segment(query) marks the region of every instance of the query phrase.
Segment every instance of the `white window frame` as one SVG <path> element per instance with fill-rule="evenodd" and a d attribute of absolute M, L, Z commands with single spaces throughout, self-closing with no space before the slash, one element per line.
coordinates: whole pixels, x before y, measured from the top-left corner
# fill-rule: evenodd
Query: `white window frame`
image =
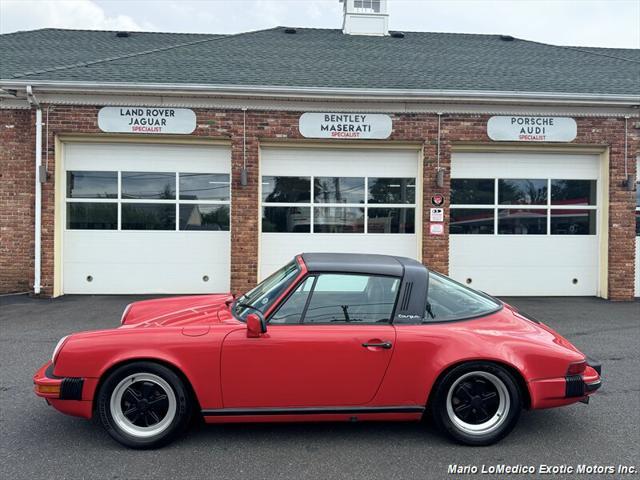
<path fill-rule="evenodd" d="M 265 202 L 261 195 L 261 205 L 260 214 L 261 230 L 263 233 L 276 234 L 314 234 L 319 233 L 323 234 L 327 232 L 314 232 L 315 217 L 314 208 L 320 207 L 348 207 L 364 209 L 364 227 L 363 232 L 344 233 L 340 232 L 335 233 L 336 235 L 363 234 L 368 234 L 368 212 L 369 208 L 414 208 L 414 235 L 418 231 L 417 206 L 416 200 L 418 196 L 417 181 L 417 177 L 391 177 L 379 176 L 365 177 L 343 176 L 336 176 L 336 178 L 360 178 L 364 179 L 364 199 L 365 203 L 351 203 L 317 202 L 313 201 L 314 195 L 315 178 L 332 178 L 326 175 L 311 175 L 307 176 L 299 175 L 262 175 L 260 179 L 261 185 L 264 185 L 264 177 L 287 177 L 310 178 L 310 202 Z M 310 208 L 310 228 L 309 232 L 265 232 L 262 229 L 262 221 L 265 207 L 279 207 Z M 401 204 L 393 203 L 369 203 L 369 194 L 368 187 L 370 178 L 406 178 L 414 180 L 414 202 Z M 383 233 L 384 235 L 405 235 L 409 233 L 395 232 Z M 378 235 L 381 233 L 376 232 L 371 235 Z"/>
<path fill-rule="evenodd" d="M 596 192 L 599 187 L 597 179 L 589 178 L 557 178 L 553 177 L 539 178 L 509 178 L 499 177 L 495 178 L 487 177 L 481 178 L 461 177 L 457 177 L 450 180 L 464 179 L 479 180 L 493 180 L 494 184 L 494 204 L 451 204 L 449 209 L 466 209 L 493 210 L 494 230 L 493 234 L 460 234 L 450 233 L 450 235 L 456 235 L 509 236 L 519 237 L 538 236 L 554 236 L 562 237 L 567 235 L 551 234 L 551 214 L 553 210 L 575 210 L 577 211 L 588 210 L 596 211 L 595 226 L 595 231 L 593 234 L 581 235 L 574 235 L 582 237 L 595 236 L 599 234 L 599 222 L 598 195 L 596 195 L 596 205 L 552 205 L 551 183 L 553 180 L 584 181 L 596 181 Z M 498 186 L 500 180 L 530 180 L 546 180 L 547 186 L 547 199 L 546 204 L 540 205 L 530 205 L 500 204 Z M 499 218 L 499 210 L 537 210 L 544 211 L 546 216 L 546 234 L 498 234 Z"/>
<path fill-rule="evenodd" d="M 113 232 L 117 231 L 130 232 L 152 232 L 160 234 L 170 232 L 211 233 L 219 232 L 228 233 L 231 228 L 231 177 L 230 173 L 211 172 L 174 171 L 170 172 L 127 170 L 71 169 L 64 172 L 64 198 L 65 206 L 63 210 L 63 231 L 89 231 L 89 229 L 80 229 L 68 228 L 67 219 L 67 203 L 100 203 L 117 204 L 117 229 L 91 230 L 92 231 L 104 231 Z M 175 177 L 175 199 L 132 199 L 122 198 L 122 174 L 134 172 L 144 173 L 173 173 Z M 122 229 L 122 204 L 175 204 L 175 229 L 167 230 L 148 230 Z M 117 198 L 69 198 L 66 184 L 67 178 L 66 172 L 82 172 L 80 171 L 95 172 L 117 172 Z M 180 181 L 179 174 L 196 173 L 206 175 L 226 175 L 229 179 L 229 198 L 225 200 L 186 200 L 180 199 Z M 180 206 L 183 204 L 228 205 L 230 218 L 228 230 L 180 230 Z"/>

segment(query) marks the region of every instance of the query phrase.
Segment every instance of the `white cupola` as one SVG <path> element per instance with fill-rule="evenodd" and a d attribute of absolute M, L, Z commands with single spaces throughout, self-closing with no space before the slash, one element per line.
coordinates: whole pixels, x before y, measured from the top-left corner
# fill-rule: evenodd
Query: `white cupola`
<path fill-rule="evenodd" d="M 389 34 L 388 25 L 387 0 L 340 0 L 344 5 L 343 33 L 351 35 L 385 36 Z"/>

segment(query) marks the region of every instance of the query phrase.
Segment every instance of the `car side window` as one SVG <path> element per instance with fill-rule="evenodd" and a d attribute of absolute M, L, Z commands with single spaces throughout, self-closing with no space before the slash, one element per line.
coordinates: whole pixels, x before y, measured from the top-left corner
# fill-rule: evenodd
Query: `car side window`
<path fill-rule="evenodd" d="M 391 277 L 350 274 L 320 274 L 317 279 L 312 291 L 310 300 L 303 319 L 303 324 L 363 323 L 377 323 L 390 322 L 397 295 L 400 279 Z"/>
<path fill-rule="evenodd" d="M 429 279 L 427 300 L 428 306 L 425 316 L 425 323 L 444 321 L 450 321 L 489 314 L 500 308 L 500 304 L 489 297 L 456 282 L 449 278 L 429 271 Z"/>
<path fill-rule="evenodd" d="M 292 324 L 299 323 L 301 318 L 315 279 L 315 277 L 307 277 L 295 290 L 269 319 L 269 324 Z"/>

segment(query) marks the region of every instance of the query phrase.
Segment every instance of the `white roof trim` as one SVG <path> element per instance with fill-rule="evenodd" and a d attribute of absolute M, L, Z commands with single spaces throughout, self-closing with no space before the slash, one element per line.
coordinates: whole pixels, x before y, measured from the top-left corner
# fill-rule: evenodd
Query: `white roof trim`
<path fill-rule="evenodd" d="M 415 102 L 424 101 L 440 101 L 450 103 L 467 103 L 471 101 L 482 103 L 502 104 L 507 103 L 586 105 L 630 106 L 640 104 L 640 95 L 624 95 L 536 92 L 464 90 L 423 90 L 401 89 L 376 89 L 270 86 L 203 85 L 195 84 L 172 84 L 100 82 L 51 81 L 5 79 L 0 81 L 0 88 L 7 90 L 24 88 L 29 85 L 42 91 L 131 94 L 148 94 L 232 97 L 291 98 L 325 100 L 330 99 L 344 99 L 369 101 L 402 100 Z"/>

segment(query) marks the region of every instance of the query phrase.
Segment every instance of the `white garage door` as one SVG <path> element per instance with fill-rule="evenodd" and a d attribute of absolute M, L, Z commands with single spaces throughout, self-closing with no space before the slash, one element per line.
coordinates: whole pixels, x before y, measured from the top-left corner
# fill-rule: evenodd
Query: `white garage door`
<path fill-rule="evenodd" d="M 421 198 L 419 160 L 419 150 L 407 149 L 262 148 L 261 153 L 261 212 L 260 277 L 264 278 L 300 252 L 356 252 L 388 254 L 419 258 L 420 210 L 419 202 Z"/>
<path fill-rule="evenodd" d="M 64 293 L 132 294 L 149 293 L 200 293 L 229 291 L 230 259 L 229 213 L 230 209 L 230 149 L 222 146 L 201 146 L 113 143 L 109 144 L 71 143 L 65 146 L 63 186 L 64 198 L 63 218 L 62 285 Z"/>
<path fill-rule="evenodd" d="M 597 295 L 599 287 L 599 253 L 601 188 L 599 159 L 597 155 L 494 153 L 459 153 L 452 155 L 450 246 L 450 273 L 453 278 L 494 295 Z"/>

